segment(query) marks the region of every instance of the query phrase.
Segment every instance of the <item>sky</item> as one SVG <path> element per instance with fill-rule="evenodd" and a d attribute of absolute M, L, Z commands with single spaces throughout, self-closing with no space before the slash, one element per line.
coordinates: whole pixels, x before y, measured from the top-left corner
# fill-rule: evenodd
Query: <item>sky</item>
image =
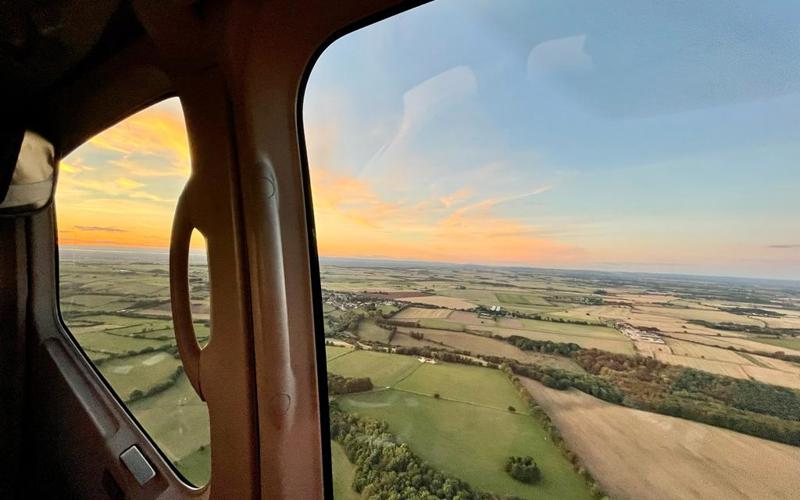
<path fill-rule="evenodd" d="M 441 261 L 445 262 L 766 277 L 800 279 L 800 227 L 799 223 L 800 91 L 800 4 L 792 1 L 718 1 L 698 2 L 530 0 L 438 0 L 342 37 L 324 51 L 311 72 L 302 106 L 319 248 L 322 256 Z M 144 111 L 90 141 L 63 161 L 56 208 L 62 244 L 166 247 L 174 204 L 189 171 L 188 148 L 178 101 L 173 99 Z"/>
<path fill-rule="evenodd" d="M 94 137 L 61 160 L 59 167 L 55 204 L 59 244 L 105 247 L 138 247 L 167 248 L 169 244 L 172 219 L 178 197 L 190 174 L 190 160 L 188 140 L 181 107 L 176 97 L 154 105 L 131 116 Z"/>

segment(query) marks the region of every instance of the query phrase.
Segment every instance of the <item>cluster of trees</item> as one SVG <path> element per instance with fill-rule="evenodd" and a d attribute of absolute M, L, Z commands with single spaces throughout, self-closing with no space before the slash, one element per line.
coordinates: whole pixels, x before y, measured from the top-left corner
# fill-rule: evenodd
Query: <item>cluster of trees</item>
<path fill-rule="evenodd" d="M 616 387 L 601 377 L 588 374 L 574 373 L 559 369 L 538 365 L 521 363 L 511 360 L 500 358 L 515 375 L 534 379 L 551 388 L 562 390 L 573 388 L 607 401 L 618 404 L 623 402 L 623 394 Z M 484 358 L 492 361 L 501 361 L 490 357 Z"/>
<path fill-rule="evenodd" d="M 717 376 L 710 373 L 688 369 L 673 383 L 672 390 L 704 394 L 716 400 L 739 409 L 775 416 L 784 419 L 800 421 L 800 392 L 788 388 L 761 383 L 756 381 Z"/>
<path fill-rule="evenodd" d="M 515 335 L 508 337 L 504 337 L 496 335 L 493 338 L 505 341 L 525 351 L 534 351 L 543 353 L 556 354 L 563 356 L 569 357 L 574 353 L 582 349 L 577 343 L 561 343 L 549 341 L 543 341 L 535 340 L 520 336 Z"/>
<path fill-rule="evenodd" d="M 424 338 L 424 334 L 421 332 L 415 331 L 411 331 L 409 335 L 413 338 L 417 340 L 423 340 Z"/>
<path fill-rule="evenodd" d="M 528 456 L 523 457 L 519 456 L 512 456 L 507 459 L 505 466 L 505 470 L 510 476 L 518 481 L 529 484 L 533 484 L 539 482 L 541 479 L 541 472 L 538 466 L 535 462 L 532 457 Z"/>
<path fill-rule="evenodd" d="M 394 328 L 396 329 L 398 326 L 402 327 L 419 328 L 420 326 L 419 321 L 414 320 L 388 319 L 381 317 L 376 317 L 375 321 L 377 325 L 383 328 L 389 329 Z"/>
<path fill-rule="evenodd" d="M 388 343 L 391 343 L 394 339 L 397 333 L 397 328 L 396 326 L 392 326 L 388 328 L 384 327 L 383 327 L 379 325 L 379 327 L 383 328 L 388 330 L 388 335 L 387 339 Z"/>
<path fill-rule="evenodd" d="M 386 422 L 360 418 L 339 408 L 333 403 L 330 409 L 330 421 L 331 437 L 342 445 L 349 461 L 355 465 L 352 488 L 366 498 L 388 499 L 427 499 L 432 498 L 470 500 L 492 499 L 490 494 L 475 490 L 468 483 L 434 469 L 414 454 L 406 444 L 398 442 L 389 431 Z"/>
<path fill-rule="evenodd" d="M 656 412 L 712 425 L 763 438 L 796 446 L 800 446 L 800 422 L 754 412 L 739 410 L 716 402 L 710 399 L 704 400 L 695 400 L 689 395 L 688 397 L 672 394 L 663 399 L 658 405 L 650 409 Z"/>
<path fill-rule="evenodd" d="M 328 371 L 327 378 L 328 394 L 346 394 L 369 391 L 373 389 L 373 385 L 369 377 L 345 377 Z"/>
<path fill-rule="evenodd" d="M 365 314 L 352 310 L 347 310 L 337 317 L 329 315 L 327 319 L 328 323 L 326 330 L 326 335 L 333 337 L 341 335 L 345 332 L 349 332 L 353 334 L 357 331 L 360 321 L 365 318 Z"/>

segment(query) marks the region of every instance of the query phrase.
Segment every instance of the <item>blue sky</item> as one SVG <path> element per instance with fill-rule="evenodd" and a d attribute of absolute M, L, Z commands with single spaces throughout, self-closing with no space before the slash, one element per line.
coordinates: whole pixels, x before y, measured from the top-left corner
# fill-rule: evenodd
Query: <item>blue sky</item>
<path fill-rule="evenodd" d="M 800 5 L 797 1 L 613 2 L 478 0 L 438 0 L 340 38 L 323 53 L 310 75 L 303 108 L 320 254 L 326 256 L 391 258 L 470 263 L 771 277 L 800 279 L 799 169 L 800 145 Z M 175 201 L 189 173 L 189 152 L 182 112 L 176 98 L 149 107 L 93 138 L 62 161 L 58 197 L 60 240 L 62 244 L 166 247 Z"/>
<path fill-rule="evenodd" d="M 800 2 L 620 2 L 439 0 L 343 37 L 324 52 L 312 72 L 303 106 L 314 194 L 323 201 L 317 211 L 321 253 L 346 256 L 434 259 L 463 262 L 800 278 L 799 183 L 800 117 Z M 337 179 L 359 184 L 359 188 L 328 199 Z M 366 242 L 348 250 L 348 240 Z"/>

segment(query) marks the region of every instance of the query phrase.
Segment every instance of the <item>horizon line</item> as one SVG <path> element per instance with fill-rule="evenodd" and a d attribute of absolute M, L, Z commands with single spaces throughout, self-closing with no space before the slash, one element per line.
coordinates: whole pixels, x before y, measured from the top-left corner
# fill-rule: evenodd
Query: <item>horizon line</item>
<path fill-rule="evenodd" d="M 685 272 L 622 270 L 611 270 L 602 268 L 584 267 L 554 267 L 543 265 L 512 263 L 474 263 L 454 262 L 408 258 L 398 258 L 374 256 L 334 256 L 317 254 L 319 259 L 359 260 L 377 262 L 406 263 L 435 264 L 453 266 L 467 266 L 497 268 L 515 268 L 541 270 L 597 272 L 615 274 L 649 274 L 667 276 L 675 276 L 699 278 L 705 277 L 710 278 L 721 278 L 753 280 L 780 281 L 800 283 L 800 278 L 782 278 L 766 276 L 749 276 Z M 59 248 L 79 250 L 80 249 L 89 249 L 109 251 L 119 250 L 162 251 L 167 254 L 170 247 L 154 246 L 139 246 L 109 245 L 105 246 L 78 244 L 59 245 Z"/>

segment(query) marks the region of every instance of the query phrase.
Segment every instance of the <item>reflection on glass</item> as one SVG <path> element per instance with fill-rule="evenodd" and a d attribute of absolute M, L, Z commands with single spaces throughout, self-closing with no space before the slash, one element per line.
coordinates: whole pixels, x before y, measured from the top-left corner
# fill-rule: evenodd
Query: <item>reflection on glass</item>
<path fill-rule="evenodd" d="M 691 498 L 787 498 L 800 488 L 800 255 L 798 176 L 800 90 L 800 5 L 783 2 L 709 2 L 705 3 L 439 0 L 352 33 L 329 46 L 312 71 L 303 108 L 321 263 L 335 494 L 337 498 Z"/>

